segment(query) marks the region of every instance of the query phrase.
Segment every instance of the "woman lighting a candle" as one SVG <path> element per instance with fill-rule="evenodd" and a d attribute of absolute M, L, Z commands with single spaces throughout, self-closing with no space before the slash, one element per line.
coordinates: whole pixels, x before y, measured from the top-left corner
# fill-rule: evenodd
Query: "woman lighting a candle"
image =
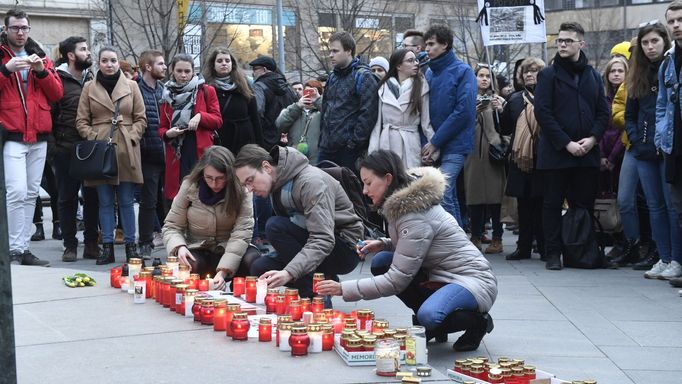
<path fill-rule="evenodd" d="M 212 146 L 207 150 L 189 175 L 185 178 L 166 218 L 163 230 L 164 244 L 169 255 L 177 256 L 181 264 L 190 265 L 191 271 L 202 276 L 212 275 L 214 290 L 224 290 L 226 279 L 235 275 L 246 276 L 251 261 L 259 256 L 258 250 L 249 244 L 252 234 L 253 222 L 252 197 L 242 189 L 233 173 L 234 155 L 224 147 Z"/>
<path fill-rule="evenodd" d="M 445 176 L 436 168 L 416 168 L 407 173 L 401 160 L 393 151 L 379 150 L 368 155 L 361 163 L 360 175 L 364 185 L 364 192 L 380 210 L 387 221 L 390 237 L 377 240 L 366 240 L 358 252 L 361 258 L 366 254 L 377 252 L 372 261 L 371 271 L 374 277 L 340 283 L 328 279 L 318 284 L 318 294 L 323 295 L 341 295 L 345 301 L 367 300 L 396 295 L 415 312 L 414 322 L 427 328 L 427 338 L 436 337 L 438 341 L 446 341 L 448 332 L 466 331 L 452 346 L 457 352 L 477 349 L 484 335 L 492 330 L 494 322 L 488 313 L 497 295 L 497 281 L 491 270 L 490 265 L 480 252 L 469 240 L 454 218 L 440 206 L 445 188 Z"/>

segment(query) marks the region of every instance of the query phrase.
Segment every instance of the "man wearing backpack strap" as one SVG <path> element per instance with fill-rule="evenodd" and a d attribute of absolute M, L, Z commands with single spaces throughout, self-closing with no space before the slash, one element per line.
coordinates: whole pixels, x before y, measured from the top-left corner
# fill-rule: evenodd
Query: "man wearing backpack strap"
<path fill-rule="evenodd" d="M 235 162 L 235 172 L 241 184 L 258 197 L 271 197 L 275 215 L 269 219 L 266 225 L 266 234 L 277 254 L 260 257 L 251 266 L 251 274 L 266 279 L 270 288 L 275 288 L 286 284 L 299 289 L 301 297 L 312 297 L 312 276 L 314 272 L 323 272 L 328 279 L 338 280 L 338 275 L 350 273 L 359 263 L 354 242 L 364 237 L 362 219 L 355 213 L 353 204 L 337 180 L 324 171 L 309 164 L 305 156 L 291 147 L 274 147 L 270 153 L 256 145 L 246 145 L 240 150 Z"/>
<path fill-rule="evenodd" d="M 326 84 L 324 96 L 316 101 L 316 105 L 322 114 L 321 134 L 319 145 L 319 161 L 328 160 L 357 172 L 355 162 L 368 147 L 370 133 L 376 122 L 378 114 L 378 80 L 370 71 L 368 66 L 360 62 L 359 58 L 354 58 L 355 52 L 355 42 L 352 36 L 347 32 L 337 32 L 330 37 L 329 46 L 331 62 L 334 68 Z"/>

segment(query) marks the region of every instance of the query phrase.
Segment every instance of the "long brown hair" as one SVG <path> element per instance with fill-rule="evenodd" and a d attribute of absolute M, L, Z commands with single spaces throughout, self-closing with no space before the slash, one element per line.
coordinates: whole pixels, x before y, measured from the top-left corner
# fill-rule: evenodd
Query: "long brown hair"
<path fill-rule="evenodd" d="M 232 67 L 230 74 L 232 81 L 237 86 L 237 92 L 241 93 L 248 101 L 253 97 L 253 93 L 248 84 L 246 77 L 237 60 L 227 47 L 218 47 L 211 51 L 204 64 L 203 74 L 206 84 L 215 85 L 215 79 L 217 78 L 217 74 L 215 71 L 215 60 L 219 54 L 225 54 L 230 56 Z"/>
<path fill-rule="evenodd" d="M 245 190 L 241 186 L 234 172 L 235 157 L 230 150 L 221 146 L 212 146 L 207 148 L 189 175 L 184 178 L 197 186 L 204 176 L 204 169 L 210 165 L 219 172 L 225 175 L 225 192 L 224 205 L 225 209 L 236 209 L 236 217 L 240 214 L 243 200 L 246 196 Z"/>
<path fill-rule="evenodd" d="M 620 56 L 616 56 L 611 58 L 607 64 L 604 72 L 602 76 L 603 81 L 605 89 L 606 95 L 610 97 L 615 95 L 618 87 L 614 87 L 610 82 L 608 78 L 613 66 L 616 64 L 620 64 L 623 65 L 626 77 L 629 71 L 629 67 L 627 61 L 624 57 Z"/>
<path fill-rule="evenodd" d="M 413 76 L 413 80 L 412 89 L 410 97 L 410 105 L 409 109 L 411 114 L 420 114 L 422 105 L 422 90 L 424 79 L 423 75 L 419 70 L 416 76 Z M 398 49 L 390 56 L 389 63 L 389 69 L 383 79 L 379 82 L 378 86 L 379 88 L 391 78 L 394 77 L 398 80 L 398 68 L 402 63 L 409 50 L 405 49 Z"/>
<path fill-rule="evenodd" d="M 644 36 L 651 32 L 656 32 L 663 40 L 664 44 L 663 53 L 670 49 L 671 43 L 665 26 L 659 22 L 658 23 L 646 25 L 638 30 L 637 43 L 633 50 L 630 60 L 630 69 L 627 74 L 626 79 L 626 84 L 628 96 L 634 98 L 643 98 L 650 94 L 653 84 L 650 83 L 648 73 L 651 62 L 646 56 L 642 48 L 641 41 Z"/>

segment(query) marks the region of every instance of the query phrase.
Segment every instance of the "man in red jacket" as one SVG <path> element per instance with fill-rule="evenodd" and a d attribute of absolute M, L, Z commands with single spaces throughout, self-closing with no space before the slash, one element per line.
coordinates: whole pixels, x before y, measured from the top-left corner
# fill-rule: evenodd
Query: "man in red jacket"
<path fill-rule="evenodd" d="M 10 261 L 28 265 L 46 266 L 50 262 L 39 259 L 30 252 L 29 247 L 32 230 L 32 220 L 47 152 L 47 139 L 51 131 L 50 103 L 58 101 L 63 95 L 62 83 L 55 71 L 52 64 L 38 44 L 29 37 L 31 28 L 28 16 L 24 11 L 14 9 L 7 12 L 4 19 L 4 27 L 0 36 L 0 117 L 0 122 L 7 131 L 3 150 L 9 235 Z"/>

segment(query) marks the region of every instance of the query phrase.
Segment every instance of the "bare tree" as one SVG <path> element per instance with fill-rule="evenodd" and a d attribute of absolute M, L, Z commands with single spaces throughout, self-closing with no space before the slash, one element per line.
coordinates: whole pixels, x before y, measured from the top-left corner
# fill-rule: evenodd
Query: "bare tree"
<path fill-rule="evenodd" d="M 584 24 L 586 30 L 591 32 L 586 32 L 586 49 L 588 58 L 592 61 L 594 67 L 599 68 L 609 60 L 611 47 L 616 43 L 621 41 L 622 35 L 622 28 L 621 21 L 622 10 L 616 6 L 609 8 L 591 8 L 584 12 L 585 19 Z"/>
<path fill-rule="evenodd" d="M 210 34 L 205 22 L 206 12 L 214 2 L 203 0 L 193 1 L 189 11 L 188 18 L 189 22 L 185 24 L 187 28 L 179 28 L 177 17 L 177 0 L 108 0 L 112 3 L 110 8 L 113 27 L 113 44 L 122 50 L 124 56 L 137 61 L 141 52 L 148 49 L 160 50 L 167 61 L 173 56 L 184 49 L 183 33 L 201 36 L 201 55 L 211 46 L 217 36 L 215 32 Z M 229 14 L 228 6 L 233 6 L 236 2 L 215 1 L 218 5 L 226 10 L 218 24 L 224 23 Z"/>
<path fill-rule="evenodd" d="M 356 41 L 357 47 L 356 55 L 366 56 L 376 52 L 380 44 L 392 41 L 392 20 L 388 9 L 389 1 L 381 0 L 290 0 L 290 4 L 295 7 L 301 27 L 300 38 L 300 47 L 288 50 L 287 54 L 298 57 L 303 72 L 309 75 L 314 74 L 329 73 L 332 69 L 327 56 L 328 48 L 328 38 L 333 32 L 342 30 L 350 33 Z"/>

